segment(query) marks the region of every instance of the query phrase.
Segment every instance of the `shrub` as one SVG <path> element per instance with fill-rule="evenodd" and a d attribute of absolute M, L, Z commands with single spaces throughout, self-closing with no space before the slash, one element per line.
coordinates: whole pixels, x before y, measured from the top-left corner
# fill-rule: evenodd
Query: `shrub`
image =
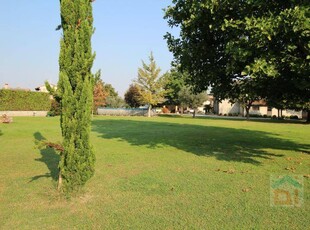
<path fill-rule="evenodd" d="M 253 117 L 257 117 L 255 118 L 262 117 L 262 115 L 258 114 L 251 114 L 248 116 Z"/>
<path fill-rule="evenodd" d="M 266 118 L 268 117 L 267 114 L 264 114 L 263 117 Z"/>
<path fill-rule="evenodd" d="M 225 116 L 227 116 L 226 112 L 224 115 Z"/>
<path fill-rule="evenodd" d="M 278 116 L 274 115 L 273 114 L 272 119 L 276 119 L 277 117 Z"/>
<path fill-rule="evenodd" d="M 297 115 L 292 115 L 291 114 L 290 119 L 299 119 Z"/>
<path fill-rule="evenodd" d="M 219 113 L 219 116 L 222 116 L 222 113 Z"/>
<path fill-rule="evenodd" d="M 232 113 L 228 113 L 228 116 L 233 116 L 233 114 Z"/>
<path fill-rule="evenodd" d="M 49 93 L 37 92 L 19 90 L 15 90 L 1 89 L 0 92 L 0 111 L 49 111 L 51 107 L 51 102 Z"/>
<path fill-rule="evenodd" d="M 53 99 L 51 102 L 51 108 L 49 112 L 48 111 L 47 116 L 59 116 L 61 114 L 61 110 L 60 103 L 57 101 Z"/>

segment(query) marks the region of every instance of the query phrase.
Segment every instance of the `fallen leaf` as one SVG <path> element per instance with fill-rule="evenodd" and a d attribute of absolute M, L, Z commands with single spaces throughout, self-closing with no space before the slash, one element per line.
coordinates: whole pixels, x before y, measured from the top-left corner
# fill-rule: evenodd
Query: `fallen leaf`
<path fill-rule="evenodd" d="M 232 174 L 236 172 L 236 170 L 232 169 L 228 169 L 230 170 L 224 170 L 223 172 L 230 174 Z"/>
<path fill-rule="evenodd" d="M 241 190 L 244 192 L 248 192 L 252 189 L 250 188 L 245 188 Z"/>
<path fill-rule="evenodd" d="M 290 171 L 295 172 L 296 168 L 292 167 L 286 167 L 285 170 L 289 170 Z"/>

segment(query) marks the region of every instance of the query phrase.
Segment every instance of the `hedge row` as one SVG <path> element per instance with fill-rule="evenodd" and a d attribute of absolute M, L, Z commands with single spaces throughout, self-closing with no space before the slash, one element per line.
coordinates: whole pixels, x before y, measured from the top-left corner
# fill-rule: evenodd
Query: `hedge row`
<path fill-rule="evenodd" d="M 49 111 L 51 107 L 51 102 L 49 93 L 35 92 L 19 90 L 13 90 L 1 89 L 0 92 L 0 111 Z"/>

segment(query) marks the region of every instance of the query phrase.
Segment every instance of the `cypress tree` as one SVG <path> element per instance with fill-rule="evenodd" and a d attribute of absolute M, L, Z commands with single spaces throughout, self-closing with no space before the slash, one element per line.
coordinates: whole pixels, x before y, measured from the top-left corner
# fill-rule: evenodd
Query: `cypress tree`
<path fill-rule="evenodd" d="M 90 142 L 89 137 L 91 122 L 91 115 L 93 96 L 93 77 L 91 70 L 95 56 L 92 52 L 91 43 L 91 37 L 94 31 L 93 26 L 92 5 L 90 0 L 60 0 L 61 20 L 61 26 L 63 33 L 60 45 L 59 68 L 60 72 L 58 86 L 61 97 L 61 106 L 62 112 L 60 120 L 63 139 L 63 151 L 61 155 L 59 166 L 59 177 L 58 188 L 66 192 L 70 192 L 77 189 L 86 183 L 86 181 L 92 177 L 94 173 L 94 167 L 95 157 Z"/>

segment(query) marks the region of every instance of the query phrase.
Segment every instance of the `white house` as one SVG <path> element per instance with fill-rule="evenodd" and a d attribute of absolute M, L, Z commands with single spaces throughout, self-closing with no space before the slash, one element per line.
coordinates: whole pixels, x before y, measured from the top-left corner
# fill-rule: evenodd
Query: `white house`
<path fill-rule="evenodd" d="M 245 116 L 246 112 L 244 108 L 241 104 L 237 102 L 235 103 L 230 103 L 227 99 L 220 102 L 216 101 L 214 103 L 214 111 L 216 114 L 227 115 L 229 114 Z M 258 115 L 265 116 L 263 115 L 272 116 L 277 116 L 278 118 L 278 109 L 271 107 L 268 106 L 264 100 L 259 100 L 261 101 L 254 101 L 249 111 L 250 116 L 251 115 Z M 298 116 L 298 118 L 302 119 L 307 115 L 302 112 L 303 111 L 289 110 L 282 110 L 282 116 L 290 116 L 294 115 Z"/>

